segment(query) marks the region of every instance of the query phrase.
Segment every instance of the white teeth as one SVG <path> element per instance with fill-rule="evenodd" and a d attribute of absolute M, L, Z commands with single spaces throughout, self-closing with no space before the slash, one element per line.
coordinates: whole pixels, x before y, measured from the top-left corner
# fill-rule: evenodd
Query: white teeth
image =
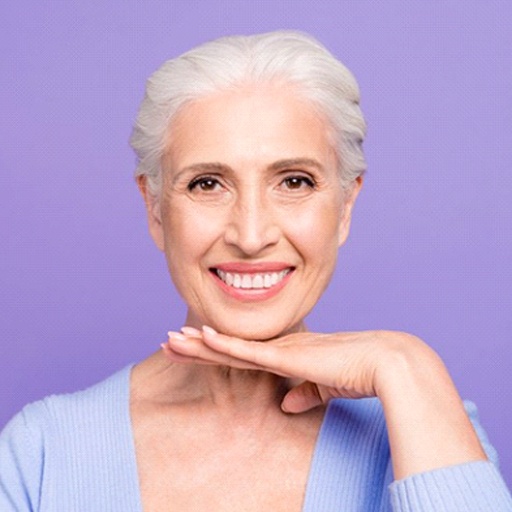
<path fill-rule="evenodd" d="M 269 288 L 275 285 L 283 279 L 290 271 L 290 269 L 286 269 L 279 272 L 248 274 L 242 274 L 226 272 L 218 269 L 216 272 L 220 279 L 229 286 L 239 289 L 239 288 L 246 289 L 258 289 Z"/>
<path fill-rule="evenodd" d="M 264 287 L 263 278 L 261 274 L 256 274 L 258 275 L 255 275 L 252 281 L 252 286 L 255 288 L 262 288 Z"/>

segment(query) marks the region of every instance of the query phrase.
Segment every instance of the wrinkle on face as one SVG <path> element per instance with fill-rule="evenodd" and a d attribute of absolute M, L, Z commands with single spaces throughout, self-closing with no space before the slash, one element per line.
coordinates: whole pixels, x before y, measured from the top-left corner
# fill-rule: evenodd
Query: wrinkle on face
<path fill-rule="evenodd" d="M 207 324 L 222 332 L 252 339 L 266 339 L 304 328 L 303 319 L 315 304 L 330 280 L 336 262 L 338 247 L 347 237 L 352 204 L 357 193 L 344 191 L 340 183 L 336 155 L 331 145 L 325 121 L 309 103 L 285 90 L 272 88 L 219 93 L 196 101 L 184 107 L 173 123 L 172 137 L 163 161 L 164 171 L 161 210 L 161 226 L 164 250 L 172 278 L 189 308 L 189 320 L 198 324 Z M 225 261 L 241 261 L 285 261 L 295 268 L 294 274 L 280 295 L 268 303 L 239 304 L 217 289 L 209 268 Z M 277 185 L 282 172 L 289 170 L 314 174 L 317 186 L 310 193 L 295 194 Z M 204 194 L 190 189 L 190 179 L 201 174 L 216 176 L 221 184 L 214 194 Z M 234 238 L 234 225 L 239 231 Z M 258 237 L 267 236 L 266 242 Z"/>

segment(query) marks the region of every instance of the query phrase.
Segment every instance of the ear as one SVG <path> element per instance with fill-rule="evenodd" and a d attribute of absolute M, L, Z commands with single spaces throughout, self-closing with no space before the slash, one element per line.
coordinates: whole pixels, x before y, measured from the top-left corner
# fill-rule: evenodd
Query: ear
<path fill-rule="evenodd" d="M 150 192 L 147 182 L 147 176 L 138 176 L 136 179 L 138 187 L 145 203 L 147 213 L 149 230 L 151 236 L 156 245 L 160 250 L 164 251 L 164 237 L 161 216 L 160 205 L 157 197 Z"/>
<path fill-rule="evenodd" d="M 344 205 L 342 215 L 340 220 L 338 236 L 339 234 L 338 243 L 340 248 L 346 241 L 348 237 L 350 229 L 352 210 L 358 195 L 363 185 L 363 179 L 360 175 L 345 193 Z"/>

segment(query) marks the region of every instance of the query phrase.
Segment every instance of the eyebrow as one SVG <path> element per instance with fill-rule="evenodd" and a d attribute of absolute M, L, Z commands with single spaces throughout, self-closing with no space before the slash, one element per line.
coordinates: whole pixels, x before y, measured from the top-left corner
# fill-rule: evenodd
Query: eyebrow
<path fill-rule="evenodd" d="M 200 163 L 194 164 L 187 166 L 182 169 L 173 177 L 172 182 L 174 185 L 180 179 L 182 175 L 193 172 L 216 173 L 228 171 L 233 171 L 230 167 L 224 164 L 216 162 L 212 162 L 210 163 Z"/>
<path fill-rule="evenodd" d="M 221 172 L 233 172 L 232 168 L 228 165 L 217 162 L 207 162 L 201 163 L 193 164 L 184 168 L 174 176 L 172 182 L 176 183 L 180 178 L 184 174 L 192 172 L 218 173 Z M 321 171 L 324 169 L 321 163 L 314 159 L 299 157 L 301 158 L 283 159 L 273 163 L 267 168 L 273 171 L 277 171 L 292 167 L 313 167 Z"/>
<path fill-rule="evenodd" d="M 302 166 L 309 167 L 314 167 L 319 170 L 324 170 L 323 166 L 317 160 L 309 158 L 295 158 L 289 159 L 280 160 L 271 164 L 269 168 L 272 170 L 280 170 L 284 169 L 288 167 L 298 167 Z"/>

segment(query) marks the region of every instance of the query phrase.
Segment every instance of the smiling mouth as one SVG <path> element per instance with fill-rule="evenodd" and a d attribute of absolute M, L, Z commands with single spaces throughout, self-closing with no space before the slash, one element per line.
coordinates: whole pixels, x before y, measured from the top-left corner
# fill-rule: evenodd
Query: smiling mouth
<path fill-rule="evenodd" d="M 239 273 L 223 271 L 215 268 L 211 270 L 220 280 L 228 286 L 236 289 L 259 290 L 272 288 L 281 282 L 289 273 L 293 271 L 293 268 L 287 268 L 277 272 L 253 273 Z"/>

